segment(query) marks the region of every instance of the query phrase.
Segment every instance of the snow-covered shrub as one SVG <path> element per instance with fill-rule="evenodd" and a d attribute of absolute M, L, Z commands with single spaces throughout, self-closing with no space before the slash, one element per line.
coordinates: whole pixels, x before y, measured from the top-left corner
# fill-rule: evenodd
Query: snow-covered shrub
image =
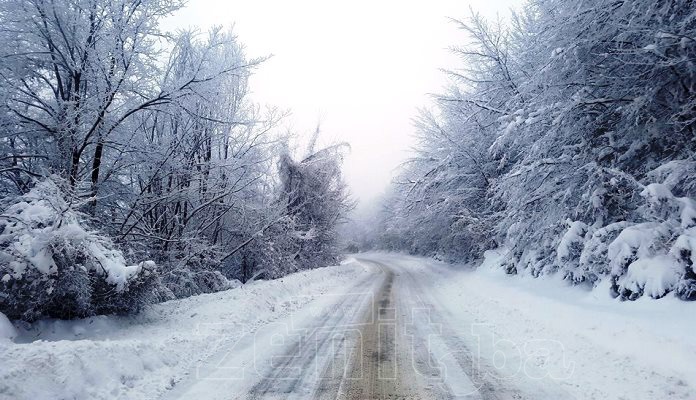
<path fill-rule="evenodd" d="M 561 268 L 566 271 L 569 278 L 576 282 L 581 282 L 585 279 L 583 274 L 579 273 L 580 258 L 583 248 L 584 238 L 589 229 L 587 225 L 581 221 L 573 221 L 567 220 L 568 228 L 564 235 L 561 238 L 556 250 L 556 264 Z"/>
<path fill-rule="evenodd" d="M 135 265 L 127 265 L 122 254 L 107 237 L 87 229 L 84 217 L 68 199 L 55 181 L 48 179 L 39 183 L 30 191 L 5 208 L 0 218 L 0 310 L 10 318 L 30 321 L 42 317 L 73 318 L 106 313 L 127 313 L 136 311 L 149 302 L 158 279 L 154 262 L 145 261 Z"/>
<path fill-rule="evenodd" d="M 587 281 L 592 284 L 594 284 L 603 278 L 609 275 L 610 271 L 608 256 L 609 246 L 623 229 L 631 225 L 631 224 L 625 221 L 620 221 L 597 229 L 590 227 L 584 238 L 582 249 L 579 258 L 578 271 L 569 271 L 569 276 L 575 283 Z"/>
<path fill-rule="evenodd" d="M 627 268 L 625 273 L 619 277 L 613 282 L 618 293 L 624 299 L 634 300 L 644 294 L 646 294 L 653 298 L 660 298 L 674 289 L 683 274 L 683 269 L 675 262 L 674 258 L 668 255 L 657 255 L 655 256 L 647 256 L 639 258 L 632 262 Z"/>
<path fill-rule="evenodd" d="M 166 268 L 161 273 L 161 281 L 164 289 L 161 300 L 166 300 L 174 298 L 182 298 L 204 293 L 210 293 L 229 289 L 235 287 L 235 282 L 229 280 L 220 272 L 221 266 L 219 250 L 210 244 L 199 240 L 191 239 L 171 253 L 177 255 L 166 260 Z"/>
<path fill-rule="evenodd" d="M 171 270 L 162 276 L 162 282 L 165 288 L 166 295 L 162 300 L 178 298 L 183 298 L 204 293 L 211 293 L 229 289 L 235 287 L 235 281 L 230 281 L 218 270 L 207 269 L 198 271 L 185 267 Z"/>
<path fill-rule="evenodd" d="M 675 288 L 675 292 L 682 300 L 696 300 L 696 273 L 694 268 L 696 265 L 696 227 L 691 227 L 684 230 L 680 236 L 675 240 L 670 250 L 670 255 L 676 259 L 683 269 L 683 274 L 677 283 Z"/>
<path fill-rule="evenodd" d="M 668 239 L 670 233 L 663 224 L 648 222 L 633 225 L 623 230 L 613 242 L 608 247 L 608 257 L 612 280 L 613 288 L 622 298 L 633 299 L 641 296 L 645 286 L 651 278 L 650 273 L 659 272 L 664 266 L 667 261 L 662 258 L 653 261 L 659 261 L 661 265 L 655 269 L 645 263 L 654 259 L 654 255 L 665 250 L 664 246 Z M 665 291 L 663 287 L 651 287 L 647 289 L 661 297 Z"/>
<path fill-rule="evenodd" d="M 623 299 L 633 300 L 645 294 L 655 298 L 660 298 L 673 291 L 682 299 L 696 299 L 696 276 L 693 270 L 694 259 L 692 250 L 696 247 L 696 203 L 690 197 L 675 197 L 669 186 L 663 183 L 649 183 L 639 192 L 644 202 L 638 209 L 645 222 L 620 221 L 602 227 L 590 226 L 578 221 L 571 222 L 567 231 L 562 237 L 556 250 L 556 260 L 568 278 L 577 283 L 587 281 L 593 284 L 602 279 L 611 279 L 612 294 Z M 668 179 L 666 174 L 648 174 L 653 178 Z"/>
<path fill-rule="evenodd" d="M 646 294 L 654 298 L 659 298 L 674 290 L 682 299 L 695 299 L 696 280 L 693 271 L 693 249 L 696 242 L 694 231 L 696 224 L 696 202 L 687 197 L 675 197 L 669 187 L 662 183 L 650 183 L 639 194 L 646 200 L 640 214 L 651 221 L 636 223 L 617 223 L 596 231 L 589 239 L 581 257 L 581 263 L 587 263 L 589 258 L 605 257 L 608 264 L 612 287 L 615 295 L 632 300 Z M 617 228 L 611 230 L 619 234 L 604 248 L 597 246 L 593 239 L 599 237 L 598 232 L 606 233 L 608 227 Z"/>

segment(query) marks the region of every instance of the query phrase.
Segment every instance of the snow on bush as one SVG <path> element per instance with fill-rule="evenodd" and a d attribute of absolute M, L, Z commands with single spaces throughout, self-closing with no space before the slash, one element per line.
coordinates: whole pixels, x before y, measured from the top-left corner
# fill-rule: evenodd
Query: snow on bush
<path fill-rule="evenodd" d="M 204 293 L 210 293 L 230 289 L 239 285 L 237 281 L 227 279 L 220 271 L 220 256 L 214 247 L 191 239 L 183 248 L 181 254 L 188 254 L 181 260 L 169 259 L 170 268 L 165 271 L 160 272 L 164 295 L 160 300 L 167 300 L 177 298 L 183 298 Z"/>
<path fill-rule="evenodd" d="M 10 321 L 4 314 L 0 312 L 0 340 L 7 339 L 12 340 L 18 335 L 16 329 Z"/>
<path fill-rule="evenodd" d="M 655 253 L 659 248 L 660 244 L 667 240 L 669 232 L 664 225 L 649 222 L 634 225 L 622 230 L 618 237 L 612 241 L 608 248 L 608 257 L 612 275 L 616 276 L 621 275 L 625 272 L 626 267 L 636 260 L 643 257 L 647 257 Z"/>
<path fill-rule="evenodd" d="M 561 238 L 556 250 L 556 264 L 559 266 L 565 266 L 568 271 L 569 278 L 579 282 L 584 280 L 582 274 L 578 274 L 578 270 L 580 261 L 580 255 L 583 249 L 584 236 L 589 228 L 588 226 L 581 221 L 568 221 L 569 228 Z"/>
<path fill-rule="evenodd" d="M 578 271 L 574 271 L 572 277 L 574 282 L 581 282 L 586 280 L 594 284 L 603 277 L 608 275 L 610 271 L 608 264 L 608 247 L 623 229 L 631 225 L 631 224 L 625 221 L 613 223 L 598 229 L 590 228 L 585 235 L 582 250 L 580 254 L 579 265 Z"/>
<path fill-rule="evenodd" d="M 658 255 L 653 257 L 648 256 L 640 258 L 629 265 L 625 274 L 618 279 L 617 282 L 621 295 L 626 298 L 633 299 L 644 293 L 654 298 L 660 298 L 673 289 L 684 272 L 670 255 Z"/>
<path fill-rule="evenodd" d="M 651 183 L 643 186 L 639 194 L 644 201 L 640 211 L 646 221 L 639 222 L 623 221 L 611 223 L 605 226 L 589 225 L 581 221 L 566 220 L 566 230 L 561 235 L 555 248 L 555 265 L 567 278 L 575 283 L 588 282 L 596 286 L 602 279 L 610 279 L 613 296 L 626 300 L 634 300 L 644 295 L 659 299 L 672 292 L 684 300 L 696 300 L 696 274 L 693 267 L 696 262 L 696 202 L 688 197 L 676 197 L 672 191 L 675 184 L 684 182 L 684 162 L 672 162 L 647 175 L 654 179 L 663 179 L 663 183 Z M 515 269 L 519 266 L 533 271 L 540 268 L 527 260 L 537 252 L 530 250 L 511 261 Z"/>
<path fill-rule="evenodd" d="M 670 250 L 670 254 L 683 266 L 684 274 L 680 281 L 677 284 L 675 290 L 679 297 L 686 300 L 696 300 L 696 274 L 694 271 L 694 265 L 696 265 L 696 227 L 691 227 L 684 230 L 682 234 L 676 239 Z"/>
<path fill-rule="evenodd" d="M 577 258 L 579 252 L 576 248 L 578 243 L 581 243 L 584 235 L 587 230 L 587 225 L 580 221 L 568 221 L 569 225 L 568 229 L 561 239 L 556 252 L 557 258 L 559 262 L 572 258 Z"/>
<path fill-rule="evenodd" d="M 60 187 L 53 180 L 49 179 L 40 183 L 5 209 L 0 218 L 0 310 L 10 318 L 30 321 L 43 317 L 72 318 L 105 313 L 123 313 L 135 311 L 149 301 L 153 287 L 158 281 L 154 261 L 145 261 L 135 265 L 128 265 L 125 261 L 123 255 L 108 238 L 85 228 L 84 216 L 76 210 L 76 204 L 69 202 Z"/>
<path fill-rule="evenodd" d="M 694 229 L 696 225 L 696 202 L 687 197 L 675 197 L 668 185 L 660 183 L 650 183 L 639 194 L 645 198 L 647 209 L 644 214 L 653 221 L 634 224 L 623 229 L 609 245 L 607 254 L 614 293 L 624 299 L 635 299 L 645 294 L 653 298 L 659 298 L 674 290 L 678 296 L 684 299 L 696 299 L 696 277 L 693 271 L 696 237 Z"/>

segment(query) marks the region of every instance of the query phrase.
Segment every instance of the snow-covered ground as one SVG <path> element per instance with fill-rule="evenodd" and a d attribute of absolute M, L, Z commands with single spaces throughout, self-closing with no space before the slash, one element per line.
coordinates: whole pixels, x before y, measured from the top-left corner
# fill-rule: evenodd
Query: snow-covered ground
<path fill-rule="evenodd" d="M 105 399 L 109 398 L 150 399 L 159 397 L 191 374 L 196 374 L 199 363 L 218 354 L 244 335 L 310 305 L 325 293 L 342 293 L 368 273 L 361 264 L 353 263 L 297 273 L 275 281 L 260 281 L 223 292 L 197 296 L 156 305 L 137 317 L 97 317 L 74 321 L 45 321 L 34 324 L 30 330 L 19 329 L 20 335 L 13 342 L 0 338 L 0 399 Z"/>
<path fill-rule="evenodd" d="M 569 396 L 578 399 L 665 399 L 669 398 L 696 399 L 696 317 L 696 304 L 671 298 L 657 300 L 644 298 L 631 302 L 610 298 L 608 287 L 599 287 L 593 290 L 571 287 L 559 277 L 532 278 L 506 275 L 495 264 L 495 254 L 491 253 L 484 264 L 475 271 L 463 266 L 453 266 L 426 259 L 396 255 L 371 255 L 371 257 L 395 264 L 414 274 L 416 280 L 427 280 L 433 288 L 427 294 L 449 319 L 463 340 L 476 346 L 482 361 L 495 364 L 500 376 L 510 385 L 528 393 L 525 389 L 541 381 L 548 385 L 555 385 Z"/>
<path fill-rule="evenodd" d="M 68 322 L 46 321 L 19 330 L 14 342 L 0 338 L 0 399 L 186 398 L 209 399 L 234 398 L 362 398 L 384 394 L 410 393 L 414 398 L 551 399 L 690 399 L 696 391 L 696 318 L 684 317 L 695 314 L 696 304 L 668 298 L 622 302 L 609 297 L 607 288 L 586 289 L 571 287 L 557 277 L 538 278 L 507 276 L 496 265 L 496 254 L 491 252 L 484 265 L 476 270 L 415 257 L 380 253 L 360 254 L 344 265 L 298 273 L 276 281 L 262 281 L 227 291 L 160 304 L 135 318 L 100 317 Z M 344 373 L 356 371 L 357 362 L 365 362 L 366 377 L 390 363 L 401 368 L 395 381 L 351 380 Z M 310 329 L 318 347 L 300 351 L 291 337 Z M 351 360 L 342 375 L 326 377 L 332 359 Z M 361 335 L 344 336 L 336 347 L 336 327 L 356 327 Z M 383 345 L 395 346 L 396 356 L 381 353 Z M 395 327 L 394 335 L 383 337 L 383 327 Z M 358 336 L 366 341 L 360 346 L 353 343 Z M 426 368 L 427 375 L 414 370 Z"/>

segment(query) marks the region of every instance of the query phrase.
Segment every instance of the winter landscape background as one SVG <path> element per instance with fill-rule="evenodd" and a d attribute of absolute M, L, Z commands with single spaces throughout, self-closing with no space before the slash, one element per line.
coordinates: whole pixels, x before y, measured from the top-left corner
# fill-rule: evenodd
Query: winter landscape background
<path fill-rule="evenodd" d="M 412 40 L 434 27 L 426 6 L 357 4 L 341 17 L 340 7 L 299 4 L 288 12 L 286 30 L 319 19 L 327 37 L 302 44 L 318 58 L 329 58 L 337 67 L 311 67 L 312 59 L 281 52 L 279 66 L 304 65 L 317 76 L 276 67 L 277 79 L 318 91 L 319 82 L 334 92 L 326 98 L 298 93 L 298 114 L 287 104 L 269 104 L 254 97 L 276 56 L 251 54 L 233 26 L 196 27 L 181 22 L 205 5 L 171 0 L 0 0 L 0 396 L 4 398 L 669 398 L 694 398 L 694 303 L 696 290 L 696 5 L 692 1 L 534 0 L 496 6 L 438 3 L 431 11 L 454 7 L 453 14 L 439 20 L 451 58 L 422 77 L 412 75 L 430 55 L 417 53 L 436 39 Z M 279 367 L 272 359 L 305 341 L 316 341 L 315 351 L 299 351 Z M 437 371 L 395 372 L 396 384 L 374 371 L 412 364 Z M 258 378 L 221 379 L 221 374 L 253 366 Z M 306 115 L 307 98 L 328 108 L 326 115 Z M 328 365 L 344 357 L 343 375 L 330 377 Z M 416 82 L 435 82 L 411 104 Z M 357 370 L 367 375 L 364 386 L 346 377 Z M 418 323 L 412 310 L 429 309 L 429 317 Z M 396 332 L 382 337 L 383 315 Z M 489 347 L 480 340 L 479 328 L 493 338 Z M 304 41 L 323 34 L 305 27 Z M 397 348 L 384 359 L 380 347 Z M 286 339 L 274 354 L 277 334 Z M 296 328 L 303 339 L 288 339 Z M 216 387 L 204 377 L 225 381 Z M 373 366 L 356 367 L 356 359 Z M 412 341 L 423 340 L 424 352 Z"/>

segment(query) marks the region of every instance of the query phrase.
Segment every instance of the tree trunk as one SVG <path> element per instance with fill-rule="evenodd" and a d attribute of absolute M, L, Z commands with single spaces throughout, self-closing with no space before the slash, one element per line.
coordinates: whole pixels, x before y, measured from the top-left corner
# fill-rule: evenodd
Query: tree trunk
<path fill-rule="evenodd" d="M 70 185 L 73 189 L 75 187 L 77 182 L 79 165 L 80 157 L 80 153 L 78 149 L 73 149 L 72 154 L 69 178 Z"/>
<path fill-rule="evenodd" d="M 242 283 L 246 283 L 248 279 L 249 275 L 249 267 L 246 254 L 245 253 L 242 257 L 242 262 L 241 266 L 242 272 Z"/>
<path fill-rule="evenodd" d="M 97 201 L 98 184 L 101 164 L 103 152 L 104 143 L 102 138 L 100 137 L 95 148 L 95 150 L 91 174 L 91 193 L 92 199 L 90 202 L 90 210 L 93 215 L 96 211 Z"/>

